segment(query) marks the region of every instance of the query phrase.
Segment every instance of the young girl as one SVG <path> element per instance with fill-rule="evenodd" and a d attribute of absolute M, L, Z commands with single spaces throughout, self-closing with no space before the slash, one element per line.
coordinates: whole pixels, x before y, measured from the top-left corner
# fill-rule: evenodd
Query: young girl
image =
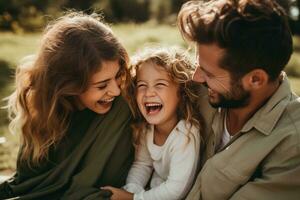
<path fill-rule="evenodd" d="M 102 23 L 96 15 L 87 15 L 80 13 L 70 13 L 53 22 L 45 30 L 39 50 L 36 56 L 28 64 L 18 67 L 16 77 L 16 89 L 9 99 L 9 108 L 12 115 L 11 127 L 14 133 L 20 131 L 22 140 L 17 163 L 17 172 L 12 178 L 0 185 L 0 199 L 12 198 L 25 199 L 101 199 L 105 193 L 98 188 L 108 184 L 119 187 L 125 184 L 126 177 L 133 160 L 133 153 L 130 124 L 131 120 L 130 110 L 125 101 L 119 96 L 130 75 L 127 68 L 128 56 L 126 51 L 114 35 L 109 27 Z"/>
<path fill-rule="evenodd" d="M 174 48 L 155 48 L 148 49 L 137 55 L 133 60 L 133 64 L 134 84 L 134 92 L 135 100 L 131 100 L 131 105 L 136 114 L 136 120 L 134 125 L 135 131 L 135 142 L 138 142 L 135 160 L 127 178 L 126 184 L 123 188 L 127 191 L 110 187 L 103 187 L 113 192 L 112 199 L 139 199 L 152 200 L 183 199 L 191 187 L 197 169 L 200 147 L 200 123 L 201 117 L 195 108 L 196 100 L 195 90 L 198 86 L 189 81 L 193 70 L 191 64 L 184 53 L 178 49 Z M 146 191 L 147 187 L 150 178 L 150 189 Z"/>

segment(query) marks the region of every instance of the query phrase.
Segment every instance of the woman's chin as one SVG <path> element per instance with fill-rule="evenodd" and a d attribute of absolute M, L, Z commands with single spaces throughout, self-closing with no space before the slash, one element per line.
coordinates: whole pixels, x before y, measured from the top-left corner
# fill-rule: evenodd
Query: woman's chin
<path fill-rule="evenodd" d="M 100 104 L 98 104 L 96 108 L 92 109 L 92 111 L 94 111 L 96 113 L 101 114 L 105 114 L 109 112 L 112 106 L 112 102 L 108 102 L 110 103 Z"/>

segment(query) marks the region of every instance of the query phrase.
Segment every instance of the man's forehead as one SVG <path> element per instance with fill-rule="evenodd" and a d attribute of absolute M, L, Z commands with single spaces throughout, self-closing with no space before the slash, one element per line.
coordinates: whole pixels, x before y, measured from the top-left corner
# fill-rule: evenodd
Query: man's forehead
<path fill-rule="evenodd" d="M 227 71 L 220 67 L 220 61 L 223 57 L 225 50 L 219 47 L 218 45 L 214 44 L 197 44 L 196 46 L 195 53 L 195 57 L 197 65 L 201 66 L 201 69 L 203 69 L 208 72 L 213 73 L 223 71 Z"/>

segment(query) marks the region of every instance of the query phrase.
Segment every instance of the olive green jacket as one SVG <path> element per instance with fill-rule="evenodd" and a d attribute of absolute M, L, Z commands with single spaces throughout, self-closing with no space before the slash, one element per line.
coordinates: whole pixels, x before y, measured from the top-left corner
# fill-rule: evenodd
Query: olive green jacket
<path fill-rule="evenodd" d="M 72 118 L 69 130 L 62 142 L 56 147 L 49 152 L 49 161 L 44 161 L 43 164 L 32 169 L 27 167 L 28 166 L 18 160 L 17 172 L 14 177 L 0 185 L 0 199 L 12 198 L 17 199 L 31 199 L 54 200 L 58 199 L 69 200 L 79 200 L 83 199 L 90 200 L 98 200 L 105 199 L 104 192 L 100 190 L 101 186 L 109 185 L 117 187 L 124 185 L 129 170 L 133 161 L 133 157 L 134 150 L 132 144 L 132 131 L 130 127 L 131 119 L 131 113 L 125 101 L 119 96 L 115 101 L 110 111 L 104 115 L 98 115 L 87 109 L 76 113 Z"/>
<path fill-rule="evenodd" d="M 195 184 L 187 197 L 188 200 L 222 200 L 226 199 L 237 200 L 245 199 L 266 200 L 300 200 L 300 99 L 292 92 L 287 78 L 285 77 L 279 88 L 263 107 L 261 107 L 247 123 L 243 127 L 239 133 L 235 135 L 227 145 L 221 149 L 218 148 L 223 132 L 224 110 L 214 110 L 206 108 L 203 114 L 206 119 L 206 123 L 213 124 L 206 129 L 207 138 L 205 151 L 202 158 L 204 165 L 196 180 Z"/>

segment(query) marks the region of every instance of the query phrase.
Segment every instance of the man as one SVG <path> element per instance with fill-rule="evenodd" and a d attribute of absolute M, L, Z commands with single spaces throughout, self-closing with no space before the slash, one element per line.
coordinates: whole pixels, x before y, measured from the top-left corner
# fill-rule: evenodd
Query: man
<path fill-rule="evenodd" d="M 205 2 L 201 1 L 189 2 L 183 6 L 178 16 L 178 22 L 180 30 L 184 38 L 195 43 L 198 63 L 193 79 L 207 86 L 209 104 L 218 109 L 213 113 L 206 108 L 203 114 L 207 122 L 211 121 L 207 130 L 207 134 L 205 151 L 202 155 L 205 162 L 187 199 L 219 200 L 226 199 L 260 199 L 267 200 L 286 199 L 293 200 L 300 199 L 300 99 L 292 93 L 287 77 L 282 71 L 289 60 L 292 53 L 292 39 L 284 10 L 273 0 L 214 0 Z M 209 114 L 212 119 L 207 119 Z"/>

